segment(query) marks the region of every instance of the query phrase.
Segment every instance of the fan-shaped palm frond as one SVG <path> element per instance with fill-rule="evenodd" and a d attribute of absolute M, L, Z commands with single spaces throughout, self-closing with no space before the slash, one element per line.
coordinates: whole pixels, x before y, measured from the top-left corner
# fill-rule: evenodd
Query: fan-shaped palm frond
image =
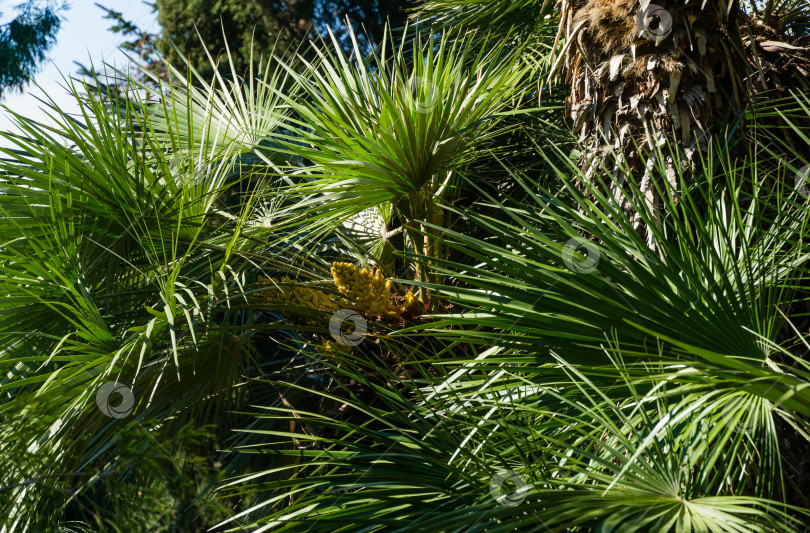
<path fill-rule="evenodd" d="M 764 424 L 746 427 L 746 419 L 728 416 L 727 399 L 739 397 L 733 386 L 745 384 L 743 377 L 723 388 L 706 362 L 701 365 L 702 380 L 684 385 L 682 364 L 668 367 L 625 365 L 617 352 L 606 352 L 606 365 L 575 368 L 559 358 L 552 364 L 533 363 L 527 354 L 492 347 L 470 359 L 449 361 L 431 371 L 422 367 L 417 380 L 402 379 L 382 368 L 382 381 L 368 379 L 368 361 L 345 353 L 342 365 L 327 371 L 336 384 L 357 384 L 336 394 L 319 393 L 326 405 L 336 410 L 316 413 L 280 406 L 254 411 L 266 429 L 254 431 L 260 442 L 236 452 L 271 454 L 295 460 L 233 481 L 224 486 L 225 492 L 260 491 L 263 497 L 230 522 L 261 531 L 333 530 L 462 531 L 562 530 L 578 526 L 593 530 L 640 531 L 792 531 L 800 522 L 784 515 L 785 508 L 778 502 L 744 494 L 748 469 L 766 466 L 762 478 L 779 481 L 773 462 L 760 464 L 762 453 L 774 459 L 774 427 Z M 756 486 L 758 494 L 778 493 L 778 484 Z M 285 429 L 290 422 L 307 427 L 306 432 L 291 434 Z M 307 387 L 277 383 L 279 387 L 319 394 Z M 802 390 L 796 394 L 806 403 L 808 395 Z M 398 387 L 385 386 L 384 381 L 399 383 Z M 353 393 L 358 387 L 372 394 Z"/>
<path fill-rule="evenodd" d="M 223 205 L 219 201 L 236 182 L 231 173 L 238 155 L 195 145 L 201 154 L 185 158 L 168 149 L 189 142 L 183 130 L 163 124 L 158 134 L 146 106 L 105 94 L 111 105 L 92 92 L 80 96 L 81 86 L 71 86 L 85 120 L 79 122 L 54 106 L 51 112 L 58 125 L 48 127 L 16 115 L 22 134 L 2 134 L 15 148 L 3 149 L 0 211 L 6 221 L 0 230 L 0 286 L 5 296 L 0 304 L 0 364 L 4 377 L 1 385 L 3 422 L 13 428 L 35 416 L 38 433 L 3 432 L 4 467 L 1 484 L 4 488 L 3 513 L 10 527 L 49 519 L 47 495 L 84 487 L 83 482 L 123 466 L 113 451 L 129 435 L 127 415 L 167 438 L 190 420 L 209 420 L 240 379 L 241 374 L 257 362 L 244 328 L 257 314 L 246 309 L 246 289 L 264 262 L 260 252 L 268 245 L 241 233 L 258 195 L 246 196 L 237 204 Z M 121 407 L 124 415 L 95 406 L 105 383 L 116 382 L 131 396 Z M 44 460 L 15 463 L 12 458 L 33 455 Z M 306 268 L 306 261 L 299 261 L 296 271 Z M 275 271 L 284 261 L 271 261 Z M 141 441 L 144 451 L 154 443 Z"/>
<path fill-rule="evenodd" d="M 681 200 L 667 204 L 672 213 L 665 221 L 658 221 L 656 211 L 642 200 L 630 199 L 634 215 L 624 213 L 611 198 L 599 192 L 610 187 L 599 182 L 588 186 L 593 202 L 569 187 L 575 203 L 568 204 L 562 195 L 538 187 L 531 181 L 521 180 L 526 191 L 536 191 L 532 208 L 494 203 L 511 218 L 502 220 L 464 212 L 475 225 L 488 229 L 492 238 L 475 238 L 447 229 L 445 244 L 472 258 L 471 264 L 436 267 L 443 273 L 465 283 L 466 287 L 430 287 L 454 301 L 474 302 L 494 313 L 478 313 L 479 322 L 495 329 L 480 328 L 481 338 L 509 342 L 497 330 L 517 331 L 516 342 L 534 344 L 541 353 L 565 347 L 567 357 L 600 349 L 607 332 L 616 332 L 625 348 L 642 351 L 652 340 L 647 330 L 703 348 L 764 360 L 769 352 L 758 336 L 775 341 L 783 320 L 781 312 L 794 301 L 794 291 L 807 276 L 807 219 L 796 190 L 767 190 L 761 185 L 766 176 L 751 177 L 746 163 L 735 167 L 721 159 L 707 163 L 704 183 L 689 188 L 682 184 Z M 643 224 L 650 224 L 659 250 L 654 252 L 635 232 L 638 217 Z M 717 193 L 716 183 L 738 184 Z M 563 181 L 567 172 L 577 172 L 571 168 L 558 171 Z M 668 319 L 674 311 L 679 317 L 677 324 Z M 457 323 L 448 316 L 445 325 Z"/>
<path fill-rule="evenodd" d="M 365 210 L 391 202 L 404 223 L 436 212 L 432 207 L 437 197 L 451 195 L 460 172 L 480 155 L 473 148 L 474 144 L 498 134 L 500 121 L 512 101 L 520 96 L 525 69 L 520 67 L 515 56 L 504 56 L 503 46 L 491 44 L 473 49 L 467 41 L 451 41 L 446 36 L 435 41 L 420 33 L 392 47 L 388 43 L 366 62 L 356 47 L 354 58 L 347 58 L 333 40 L 333 50 L 319 53 L 319 62 L 309 66 L 304 75 L 287 68 L 300 89 L 293 96 L 279 95 L 299 118 L 291 119 L 289 135 L 272 135 L 286 150 L 314 163 L 306 178 L 287 192 L 306 199 L 291 212 L 296 223 L 323 218 L 339 222 Z M 299 214 L 304 207 L 318 215 Z"/>

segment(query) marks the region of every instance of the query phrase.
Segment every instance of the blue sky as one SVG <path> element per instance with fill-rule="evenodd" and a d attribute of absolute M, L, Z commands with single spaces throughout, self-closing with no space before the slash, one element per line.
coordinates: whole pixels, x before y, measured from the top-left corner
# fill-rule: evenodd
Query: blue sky
<path fill-rule="evenodd" d="M 39 88 L 33 84 L 27 86 L 22 94 L 7 94 L 0 102 L 16 112 L 30 117 L 45 120 L 46 116 L 40 109 L 43 105 L 36 97 L 43 97 L 43 92 L 52 98 L 59 107 L 70 112 L 76 109 L 75 101 L 64 89 L 63 76 L 74 76 L 77 71 L 75 60 L 89 66 L 91 59 L 98 68 L 102 61 L 123 66 L 127 58 L 116 48 L 126 39 L 107 30 L 114 22 L 103 18 L 105 12 L 95 5 L 96 1 L 110 8 L 123 13 L 125 18 L 134 22 L 141 27 L 154 31 L 158 26 L 150 7 L 140 0 L 71 0 L 70 9 L 61 12 L 62 24 L 48 58 L 34 78 Z M 0 0 L 0 23 L 9 21 L 15 14 L 13 8 L 22 0 Z M 14 126 L 7 112 L 0 107 L 0 131 L 14 130 Z"/>

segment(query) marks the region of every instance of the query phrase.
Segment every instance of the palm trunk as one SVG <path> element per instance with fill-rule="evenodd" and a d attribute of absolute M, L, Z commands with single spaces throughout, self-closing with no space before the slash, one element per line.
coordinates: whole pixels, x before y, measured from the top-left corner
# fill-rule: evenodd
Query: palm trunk
<path fill-rule="evenodd" d="M 563 0 L 560 34 L 566 36 L 566 44 L 557 63 L 564 65 L 567 81 L 571 83 L 571 93 L 566 102 L 566 112 L 574 124 L 574 130 L 585 149 L 579 165 L 586 179 L 606 178 L 611 193 L 627 210 L 627 182 L 631 177 L 639 187 L 643 198 L 660 222 L 661 203 L 656 186 L 666 180 L 677 190 L 680 173 L 689 174 L 690 167 L 700 159 L 699 153 L 707 149 L 709 133 L 715 133 L 729 113 L 741 114 L 746 98 L 746 64 L 736 21 L 739 8 L 736 0 L 731 3 L 712 1 L 655 5 L 648 0 Z M 645 234 L 649 246 L 656 247 L 651 234 L 636 214 L 636 229 Z"/>

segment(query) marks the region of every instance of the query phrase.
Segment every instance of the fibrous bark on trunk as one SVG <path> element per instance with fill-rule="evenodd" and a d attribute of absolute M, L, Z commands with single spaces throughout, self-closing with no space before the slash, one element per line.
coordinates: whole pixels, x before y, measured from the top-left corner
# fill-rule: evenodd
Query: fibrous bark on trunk
<path fill-rule="evenodd" d="M 709 134 L 715 133 L 730 115 L 742 113 L 747 93 L 745 55 L 736 22 L 739 9 L 737 2 L 684 2 L 600 0 L 562 0 L 560 34 L 565 36 L 564 48 L 556 63 L 563 68 L 572 89 L 565 108 L 584 151 L 579 164 L 587 180 L 607 172 L 612 194 L 627 209 L 626 201 L 628 172 L 632 175 L 651 211 L 660 218 L 660 201 L 655 183 L 665 178 L 676 191 L 680 174 L 686 173 L 708 147 Z M 636 229 L 646 233 L 648 244 L 654 247 L 654 240 L 636 213 Z"/>

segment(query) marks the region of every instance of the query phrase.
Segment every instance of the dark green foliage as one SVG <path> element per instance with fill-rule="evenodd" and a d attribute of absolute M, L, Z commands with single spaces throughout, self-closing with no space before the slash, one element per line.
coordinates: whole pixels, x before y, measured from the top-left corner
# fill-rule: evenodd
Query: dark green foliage
<path fill-rule="evenodd" d="M 317 39 L 318 34 L 325 34 L 328 26 L 337 34 L 342 47 L 351 51 L 347 22 L 353 27 L 364 29 L 358 39 L 362 50 L 368 52 L 383 39 L 387 21 L 394 28 L 404 27 L 407 17 L 407 10 L 414 4 L 409 0 L 373 0 L 324 2 L 319 0 L 301 0 L 289 2 L 273 2 L 265 0 L 253 0 L 224 2 L 216 0 L 156 0 L 152 5 L 161 26 L 160 34 L 153 34 L 140 28 L 113 9 L 96 4 L 108 12 L 106 17 L 117 22 L 109 29 L 131 39 L 122 45 L 123 49 L 137 53 L 152 70 L 160 67 L 153 52 L 157 52 L 173 65 L 182 65 L 186 61 L 206 78 L 213 73 L 208 54 L 215 60 L 226 55 L 226 39 L 235 71 L 244 76 L 250 63 L 257 64 L 263 58 L 267 61 L 274 53 L 289 58 L 297 51 L 307 54 L 311 52 L 308 46 L 300 46 L 308 39 Z"/>
<path fill-rule="evenodd" d="M 29 0 L 17 7 L 18 15 L 8 23 L 0 26 L 0 99 L 7 90 L 20 90 L 24 87 L 45 57 L 46 53 L 53 44 L 60 26 L 58 11 L 64 7 L 53 7 L 47 4 L 43 6 L 33 0 Z"/>
<path fill-rule="evenodd" d="M 314 38 L 317 32 L 324 32 L 327 25 L 346 37 L 345 22 L 347 16 L 354 28 L 363 26 L 372 44 L 382 40 L 386 20 L 390 18 L 392 27 L 404 26 L 406 0 L 368 0 L 358 1 L 344 0 L 325 2 L 318 0 L 301 0 L 289 2 L 254 0 L 224 2 L 216 0 L 157 0 L 158 20 L 163 30 L 157 41 L 158 50 L 172 63 L 181 65 L 180 56 L 187 58 L 194 68 L 205 70 L 209 67 L 209 61 L 201 42 L 205 42 L 209 51 L 214 58 L 226 51 L 225 38 L 233 56 L 237 73 L 244 73 L 251 59 L 256 64 L 262 56 L 266 60 L 275 46 L 277 53 L 293 52 L 305 38 Z M 350 46 L 347 38 L 344 47 Z"/>
<path fill-rule="evenodd" d="M 158 11 L 158 21 L 163 29 L 156 42 L 159 50 L 173 64 L 182 64 L 181 58 L 188 59 L 193 67 L 205 71 L 211 68 L 205 47 L 200 43 L 205 42 L 214 59 L 225 51 L 225 36 L 234 58 L 237 73 L 244 73 L 249 61 L 254 60 L 257 64 L 260 57 L 267 58 L 277 41 L 280 49 L 292 46 L 307 35 L 314 7 L 314 1 L 279 3 L 257 0 L 250 0 L 243 2 L 225 2 L 213 0 L 158 0 L 156 4 Z"/>

